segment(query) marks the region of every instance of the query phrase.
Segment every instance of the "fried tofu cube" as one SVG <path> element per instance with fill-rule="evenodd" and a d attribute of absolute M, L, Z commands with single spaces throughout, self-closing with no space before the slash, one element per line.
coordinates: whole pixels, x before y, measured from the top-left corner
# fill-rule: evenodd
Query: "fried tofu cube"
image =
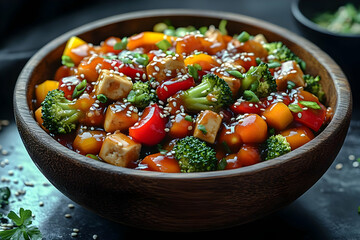
<path fill-rule="evenodd" d="M 139 158 L 141 149 L 141 144 L 136 142 L 126 135 L 117 131 L 116 133 L 107 136 L 104 141 L 100 151 L 99 156 L 106 162 L 117 166 L 126 167 L 132 162 L 136 161 Z"/>
<path fill-rule="evenodd" d="M 179 54 L 175 54 L 175 56 L 171 55 L 169 55 L 165 57 L 154 57 L 154 59 L 147 65 L 146 70 L 149 79 L 154 78 L 159 82 L 176 77 L 179 73 L 185 74 L 186 73 L 186 69 L 183 57 Z"/>
<path fill-rule="evenodd" d="M 96 83 L 95 88 L 95 93 L 96 95 L 103 94 L 107 96 L 107 98 L 108 98 L 114 101 L 119 100 L 127 96 L 130 91 L 132 88 L 133 84 L 131 80 L 126 76 L 122 76 L 111 71 L 106 69 L 103 69 L 100 74 Z"/>
<path fill-rule="evenodd" d="M 137 108 L 132 105 L 131 103 L 127 102 L 117 102 L 108 106 L 107 110 L 106 111 L 104 123 L 104 130 L 107 132 L 114 132 L 117 130 L 122 131 L 127 129 L 132 126 L 138 121 L 139 117 Z"/>
<path fill-rule="evenodd" d="M 196 120 L 196 124 L 193 136 L 209 143 L 214 143 L 222 121 L 222 117 L 218 114 L 214 112 L 209 110 L 205 110 L 199 114 Z"/>
<path fill-rule="evenodd" d="M 287 61 L 283 63 L 282 62 L 280 72 L 276 79 L 277 89 L 280 91 L 286 90 L 288 81 L 293 81 L 291 82 L 295 83 L 296 87 L 303 87 L 305 86 L 305 82 L 303 78 L 304 73 L 303 72 L 299 66 L 295 61 Z"/>

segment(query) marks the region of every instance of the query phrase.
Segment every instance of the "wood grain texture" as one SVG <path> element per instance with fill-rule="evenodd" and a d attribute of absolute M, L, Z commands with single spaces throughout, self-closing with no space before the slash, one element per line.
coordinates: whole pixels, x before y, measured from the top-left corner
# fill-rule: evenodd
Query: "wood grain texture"
<path fill-rule="evenodd" d="M 154 10 L 119 15 L 91 23 L 62 35 L 45 46 L 30 59 L 19 76 L 14 95 L 14 110 L 20 135 L 33 161 L 52 184 L 72 200 L 106 218 L 128 225 L 147 229 L 171 231 L 194 231 L 219 229 L 249 222 L 271 213 L 292 202 L 312 186 L 323 174 L 334 160 L 342 145 L 347 132 L 351 116 L 352 102 L 350 87 L 342 71 L 331 58 L 310 42 L 284 29 L 257 19 L 230 13 L 206 11 L 201 12 L 186 10 Z M 245 30 L 252 34 L 263 33 L 269 41 L 282 41 L 287 45 L 301 58 L 307 62 L 307 73 L 320 75 L 328 100 L 327 104 L 335 110 L 334 118 L 324 131 L 309 143 L 281 157 L 251 166 L 232 170 L 184 174 L 177 174 L 141 171 L 113 166 L 84 157 L 60 145 L 39 127 L 33 117 L 34 108 L 32 103 L 35 85 L 47 79 L 51 79 L 60 62 L 62 51 L 68 38 L 74 35 L 96 44 L 107 37 L 115 35 L 120 37 L 151 29 L 154 24 L 169 18 L 175 26 L 193 25 L 198 27 L 212 24 L 217 26 L 221 19 L 228 20 L 227 29 L 231 35 Z"/>

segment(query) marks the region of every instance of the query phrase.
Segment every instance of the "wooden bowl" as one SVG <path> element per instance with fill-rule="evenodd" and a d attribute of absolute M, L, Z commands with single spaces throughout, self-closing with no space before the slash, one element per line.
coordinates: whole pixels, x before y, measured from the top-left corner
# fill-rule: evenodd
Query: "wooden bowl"
<path fill-rule="evenodd" d="M 295 200 L 311 187 L 324 173 L 333 161 L 341 148 L 349 126 L 352 106 L 351 92 L 345 76 L 333 60 L 312 43 L 284 29 L 260 20 L 236 14 L 220 12 L 188 10 L 152 10 L 119 15 L 100 20 L 83 26 L 60 36 L 45 46 L 31 58 L 19 76 L 15 90 L 14 105 L 16 120 L 20 134 L 29 154 L 37 166 L 53 185 L 72 200 L 106 218 L 128 225 L 146 229 L 173 231 L 191 231 L 210 230 L 229 227 L 258 219 L 279 209 Z M 227 29 L 231 35 L 245 30 L 251 34 L 263 33 L 270 41 L 281 40 L 307 62 L 307 73 L 321 75 L 325 92 L 328 97 L 327 105 L 331 106 L 335 113 L 329 125 L 314 139 L 300 148 L 278 158 L 247 167 L 231 170 L 183 174 L 151 172 L 118 167 L 84 157 L 64 147 L 42 130 L 33 117 L 34 108 L 33 103 L 35 85 L 47 79 L 51 79 L 60 62 L 60 58 L 66 42 L 70 36 L 76 35 L 85 40 L 97 44 L 110 35 L 127 36 L 146 30 L 151 30 L 153 25 L 165 19 L 170 19 L 175 26 L 193 25 L 199 27 L 214 24 L 216 27 L 222 18 L 228 20 Z"/>

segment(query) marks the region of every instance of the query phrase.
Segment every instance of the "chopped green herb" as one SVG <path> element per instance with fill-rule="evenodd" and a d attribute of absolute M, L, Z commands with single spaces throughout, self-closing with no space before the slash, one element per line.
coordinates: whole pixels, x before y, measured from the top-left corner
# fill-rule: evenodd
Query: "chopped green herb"
<path fill-rule="evenodd" d="M 231 75 L 236 77 L 237 78 L 244 78 L 243 74 L 236 70 L 226 70 L 226 72 L 227 72 Z"/>
<path fill-rule="evenodd" d="M 200 124 L 199 126 L 198 124 L 198 128 L 205 136 L 207 133 L 207 131 L 205 126 Z"/>
<path fill-rule="evenodd" d="M 122 50 L 126 49 L 128 42 L 128 41 L 127 37 L 125 37 L 119 42 L 118 42 L 113 46 L 114 50 Z"/>
<path fill-rule="evenodd" d="M 201 65 L 200 65 L 196 63 L 192 65 L 189 65 L 187 66 L 188 70 L 188 72 L 194 79 L 196 82 L 199 78 L 198 71 L 202 70 L 202 69 Z"/>
<path fill-rule="evenodd" d="M 321 108 L 318 103 L 311 101 L 300 101 L 298 102 L 306 107 L 313 109 L 321 109 Z"/>
<path fill-rule="evenodd" d="M 135 59 L 135 62 L 138 64 L 145 66 L 149 63 L 149 58 L 147 54 L 135 53 L 133 55 Z"/>
<path fill-rule="evenodd" d="M 297 85 L 295 83 L 291 81 L 287 81 L 287 89 L 291 90 L 292 89 Z"/>
<path fill-rule="evenodd" d="M 208 27 L 204 26 L 200 27 L 199 30 L 200 34 L 204 35 L 207 31 L 208 29 Z"/>
<path fill-rule="evenodd" d="M 223 141 L 222 143 L 223 147 L 226 152 L 227 153 L 231 153 L 231 150 L 229 146 L 226 141 Z"/>
<path fill-rule="evenodd" d="M 295 113 L 302 112 L 302 108 L 297 104 L 291 104 L 289 106 L 288 104 L 288 108 L 291 109 L 289 110 Z"/>
<path fill-rule="evenodd" d="M 191 122 L 193 121 L 193 119 L 190 115 L 186 115 L 188 116 L 185 116 L 185 120 Z"/>
<path fill-rule="evenodd" d="M 106 95 L 102 94 L 98 94 L 100 95 L 97 95 L 97 100 L 98 100 L 102 103 L 106 103 L 108 101 L 108 97 L 107 99 Z"/>
<path fill-rule="evenodd" d="M 219 26 L 218 28 L 221 33 L 221 34 L 226 35 L 228 34 L 226 33 L 228 33 L 226 29 L 227 21 L 223 19 L 223 20 L 220 21 Z"/>
<path fill-rule="evenodd" d="M 224 158 L 220 160 L 217 167 L 217 170 L 224 170 L 226 168 L 227 164 L 227 162 L 225 158 Z"/>
<path fill-rule="evenodd" d="M 245 31 L 244 31 L 236 38 L 241 42 L 245 42 L 249 40 L 250 38 L 250 34 Z"/>
<path fill-rule="evenodd" d="M 360 214 L 360 206 L 358 206 L 358 214 Z"/>
<path fill-rule="evenodd" d="M 275 62 L 268 63 L 268 68 L 276 68 L 281 66 L 281 63 L 274 61 Z"/>
<path fill-rule="evenodd" d="M 161 144 L 157 144 L 157 148 L 159 152 L 159 153 L 164 154 L 166 154 L 168 152 L 165 148 L 164 150 L 163 147 Z"/>
<path fill-rule="evenodd" d="M 5 240 L 21 239 L 26 240 L 40 240 L 42 239 L 42 235 L 40 231 L 37 227 L 33 226 L 31 226 L 32 222 L 31 220 L 32 216 L 32 214 L 31 210 L 25 210 L 22 208 L 20 208 L 19 213 L 19 215 L 12 211 L 8 214 L 8 218 L 11 219 L 15 226 L 15 227 L 9 230 L 0 231 L 0 239 Z"/>
<path fill-rule="evenodd" d="M 256 103 L 260 101 L 259 99 L 253 91 L 249 90 L 245 90 L 243 94 L 244 99 L 249 102 Z"/>
<path fill-rule="evenodd" d="M 163 33 L 168 27 L 168 25 L 166 23 L 162 22 L 160 23 L 158 23 L 154 25 L 153 30 L 154 32 L 158 32 Z"/>
<path fill-rule="evenodd" d="M 69 56 L 65 55 L 62 55 L 62 65 L 66 66 L 70 68 L 75 66 L 74 62 L 72 60 Z"/>
<path fill-rule="evenodd" d="M 83 81 L 76 86 L 73 92 L 72 97 L 73 99 L 79 97 L 85 90 L 87 86 L 87 82 L 85 78 Z"/>
<path fill-rule="evenodd" d="M 165 54 L 175 56 L 175 52 L 169 50 L 165 52 L 167 53 Z"/>
<path fill-rule="evenodd" d="M 165 52 L 166 51 L 172 46 L 170 42 L 165 39 L 162 40 L 156 43 L 156 46 L 161 50 Z"/>
<path fill-rule="evenodd" d="M 0 189 L 0 207 L 4 207 L 4 205 L 8 205 L 9 201 L 8 200 L 11 194 L 10 189 L 7 187 L 3 187 L 1 188 Z"/>
<path fill-rule="evenodd" d="M 95 160 L 100 160 L 99 157 L 93 154 L 87 154 L 84 156 L 91 158 Z"/>

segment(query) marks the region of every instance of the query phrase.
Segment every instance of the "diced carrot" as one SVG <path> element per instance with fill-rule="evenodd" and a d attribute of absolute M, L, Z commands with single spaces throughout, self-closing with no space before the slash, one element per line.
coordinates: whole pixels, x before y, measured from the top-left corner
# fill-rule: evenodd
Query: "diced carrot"
<path fill-rule="evenodd" d="M 274 128 L 279 131 L 284 130 L 293 120 L 293 116 L 290 110 L 285 104 L 281 102 L 277 102 L 277 103 L 272 104 L 266 108 L 262 115 L 266 118 L 266 121 L 269 126 Z"/>
<path fill-rule="evenodd" d="M 234 169 L 238 168 L 243 167 L 242 163 L 240 162 L 238 157 L 236 153 L 232 153 L 234 154 L 231 154 L 225 157 L 226 163 L 227 163 L 225 169 L 225 170 Z"/>
<path fill-rule="evenodd" d="M 144 47 L 149 49 L 147 50 L 151 50 L 151 48 L 156 49 L 157 49 L 156 44 L 157 43 L 165 39 L 171 43 L 172 43 L 175 38 L 175 37 L 168 36 L 162 33 L 154 32 L 143 32 L 136 35 L 132 36 L 128 39 L 127 49 L 129 50 L 133 50 L 137 48 Z"/>
<path fill-rule="evenodd" d="M 261 156 L 260 157 L 260 152 L 257 146 L 256 145 L 244 144 L 241 148 L 237 154 L 238 160 L 241 162 L 242 166 L 249 166 L 260 162 Z"/>
<path fill-rule="evenodd" d="M 234 153 L 229 155 L 225 157 L 227 164 L 225 168 L 225 170 L 238 168 L 252 165 L 260 162 L 261 159 L 260 152 L 257 146 L 255 145 L 248 144 L 244 144 L 241 148 L 238 153 Z"/>
<path fill-rule="evenodd" d="M 37 104 L 39 104 L 44 101 L 45 98 L 48 92 L 52 90 L 57 89 L 59 85 L 59 82 L 57 81 L 51 80 L 47 80 L 42 83 L 36 86 L 35 91 L 36 96 Z"/>
<path fill-rule="evenodd" d="M 78 67 L 78 75 L 82 75 L 83 73 L 84 78 L 89 82 L 94 82 L 98 80 L 99 74 L 98 68 L 96 67 L 101 65 L 101 69 L 110 69 L 112 68 L 111 64 L 111 60 L 105 59 L 101 57 L 96 57 L 89 61 L 86 57 L 83 62 L 82 60 Z"/>
<path fill-rule="evenodd" d="M 319 104 L 320 103 L 317 97 L 311 93 L 307 91 L 303 90 L 300 90 L 298 93 L 298 100 L 301 101 L 310 101 L 315 102 Z"/>
<path fill-rule="evenodd" d="M 284 136 L 289 143 L 291 147 L 291 150 L 293 150 L 303 145 L 308 142 L 314 138 L 314 134 L 313 133 L 310 129 L 304 126 L 300 126 L 300 127 L 291 128 L 280 132 L 280 134 Z"/>
<path fill-rule="evenodd" d="M 42 107 L 40 106 L 35 112 L 35 119 L 41 127 L 43 129 L 47 132 L 49 131 L 43 126 L 42 112 L 41 111 Z"/>
<path fill-rule="evenodd" d="M 192 118 L 190 115 L 186 115 L 184 116 L 181 114 L 177 114 L 174 119 L 170 128 L 169 135 L 174 138 L 183 138 L 192 134 L 193 123 Z"/>
<path fill-rule="evenodd" d="M 216 61 L 214 57 L 204 53 L 199 53 L 201 54 L 194 54 L 187 57 L 184 61 L 186 66 L 189 65 L 199 64 L 202 68 L 203 71 L 207 71 L 214 67 L 221 65 Z"/>
<path fill-rule="evenodd" d="M 68 77 L 75 74 L 75 69 L 76 68 L 72 67 L 71 68 L 64 65 L 62 66 L 60 66 L 57 70 L 55 74 L 54 79 L 56 81 L 60 81 L 62 78 L 67 77 Z"/>
<path fill-rule="evenodd" d="M 264 48 L 262 44 L 252 39 L 249 40 L 245 42 L 240 42 L 236 39 L 235 39 L 231 41 L 232 44 L 239 53 L 243 52 L 252 53 L 256 56 L 255 57 L 263 58 L 267 57 L 268 53 L 266 49 Z"/>
<path fill-rule="evenodd" d="M 241 120 L 240 120 L 238 125 L 236 125 L 235 130 L 238 135 L 240 135 L 240 137 L 243 143 L 260 143 L 266 140 L 267 136 L 267 124 L 263 118 L 256 114 L 250 114 L 246 116 Z"/>
<path fill-rule="evenodd" d="M 73 143 L 74 150 L 84 155 L 89 154 L 97 154 L 99 153 L 106 135 L 106 131 L 99 131 L 95 130 L 97 131 L 86 131 L 81 133 L 77 135 Z"/>
<path fill-rule="evenodd" d="M 164 155 L 160 153 L 156 153 L 156 154 L 149 155 L 144 158 L 141 162 L 141 164 L 145 164 L 148 166 L 147 170 L 162 172 L 172 173 L 176 173 L 180 172 L 180 168 L 178 162 L 175 158 Z"/>
<path fill-rule="evenodd" d="M 81 110 L 83 112 L 87 112 L 90 108 L 95 102 L 96 101 L 96 97 L 88 94 L 83 94 L 78 98 L 77 98 L 73 106 L 77 109 Z"/>
<path fill-rule="evenodd" d="M 229 153 L 233 153 L 238 152 L 241 147 L 242 143 L 242 141 L 240 137 L 235 131 L 235 126 L 231 125 L 230 126 L 223 124 L 223 126 L 219 134 L 217 142 L 217 146 L 218 144 L 220 149 L 221 147 L 225 152 Z"/>

